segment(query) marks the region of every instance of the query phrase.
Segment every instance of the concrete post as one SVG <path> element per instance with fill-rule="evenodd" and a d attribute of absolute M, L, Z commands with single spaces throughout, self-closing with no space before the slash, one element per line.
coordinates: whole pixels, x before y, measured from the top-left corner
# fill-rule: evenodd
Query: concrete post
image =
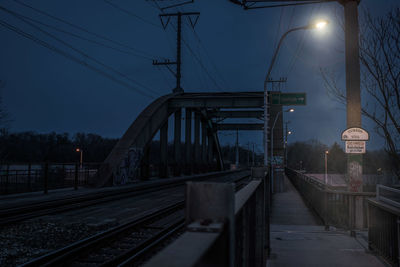
<path fill-rule="evenodd" d="M 159 176 L 162 178 L 168 177 L 168 121 L 166 121 L 162 127 L 160 129 L 160 163 Z"/>
<path fill-rule="evenodd" d="M 202 149 L 200 150 L 202 150 L 201 154 L 202 158 L 202 171 L 205 172 L 207 171 L 207 167 L 206 169 L 207 163 L 207 156 L 208 158 L 207 151 L 207 125 L 206 121 L 202 121 L 201 128 L 202 126 L 202 141 L 201 145 Z"/>
<path fill-rule="evenodd" d="M 185 174 L 191 174 L 192 168 L 191 169 L 192 161 L 192 151 L 191 147 L 192 145 L 191 140 L 191 136 L 192 116 L 192 111 L 190 108 L 186 108 L 185 115 L 186 119 L 185 124 L 185 168 Z"/>
<path fill-rule="evenodd" d="M 194 163 L 193 165 L 195 173 L 198 173 L 200 168 L 201 157 L 200 145 L 200 114 L 199 112 L 195 112 L 194 131 Z"/>
<path fill-rule="evenodd" d="M 262 262 L 266 262 L 267 258 L 270 253 L 270 206 L 271 202 L 270 193 L 270 185 L 268 173 L 268 167 L 252 167 L 251 170 L 251 176 L 255 179 L 259 179 L 263 180 L 263 190 L 258 193 L 257 200 L 257 209 L 262 209 L 262 217 L 258 219 L 261 220 L 261 224 L 256 230 L 257 236 L 261 235 L 263 238 L 257 241 L 258 244 L 262 243 L 263 245 L 260 247 L 264 250 L 257 255 L 263 255 L 258 257 L 262 257 Z"/>
<path fill-rule="evenodd" d="M 182 160 L 181 153 L 181 125 L 182 111 L 183 110 L 179 109 L 175 112 L 174 117 L 174 176 L 180 176 L 181 172 L 181 158 Z"/>
<path fill-rule="evenodd" d="M 234 262 L 235 256 L 235 229 L 234 231 L 235 219 L 234 211 L 235 205 L 235 201 L 234 184 L 220 183 L 215 183 L 197 182 L 199 183 L 188 182 L 186 189 L 186 224 L 189 225 L 190 223 L 197 222 L 201 225 L 213 222 L 227 222 L 229 231 L 229 235 L 228 242 L 229 246 L 228 251 L 220 249 L 218 257 L 224 257 L 228 256 L 229 260 L 229 266 L 235 266 Z M 209 264 L 199 264 L 199 266 L 205 266 Z"/>

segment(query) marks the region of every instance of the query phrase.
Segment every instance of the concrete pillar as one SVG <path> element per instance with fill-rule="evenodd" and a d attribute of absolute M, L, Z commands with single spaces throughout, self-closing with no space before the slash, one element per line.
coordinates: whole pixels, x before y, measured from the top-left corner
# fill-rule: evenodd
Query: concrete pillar
<path fill-rule="evenodd" d="M 181 163 L 182 158 L 181 155 L 181 123 L 182 111 L 183 110 L 179 109 L 175 112 L 174 117 L 174 176 L 180 176 L 182 164 Z"/>
<path fill-rule="evenodd" d="M 149 179 L 150 175 L 150 145 L 148 145 L 148 146 L 144 148 L 141 163 L 141 179 L 145 180 Z"/>
<path fill-rule="evenodd" d="M 200 141 L 200 114 L 199 112 L 195 112 L 194 131 L 194 167 L 194 172 L 197 173 L 199 172 L 201 160 Z"/>
<path fill-rule="evenodd" d="M 186 117 L 185 126 L 185 174 L 191 174 L 192 168 L 191 169 L 192 164 L 192 160 L 191 137 L 191 127 L 192 111 L 190 108 L 186 108 L 185 117 Z"/>
<path fill-rule="evenodd" d="M 207 151 L 207 123 L 206 121 L 202 121 L 201 128 L 202 126 L 202 136 L 201 151 L 201 155 L 202 159 L 201 162 L 202 167 L 202 171 L 205 172 L 207 171 L 207 156 L 208 158 Z"/>
<path fill-rule="evenodd" d="M 160 159 L 159 172 L 159 176 L 163 178 L 168 177 L 168 121 L 164 123 L 164 124 L 160 129 Z"/>

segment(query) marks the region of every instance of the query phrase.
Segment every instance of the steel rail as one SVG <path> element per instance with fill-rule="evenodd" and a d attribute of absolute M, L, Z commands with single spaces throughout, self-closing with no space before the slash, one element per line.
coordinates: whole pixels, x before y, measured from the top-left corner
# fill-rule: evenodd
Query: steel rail
<path fill-rule="evenodd" d="M 117 240 L 119 236 L 124 236 L 130 231 L 134 234 L 134 230 L 141 227 L 146 229 L 145 225 L 157 218 L 163 219 L 167 216 L 170 216 L 182 210 L 184 205 L 184 201 L 180 201 L 173 204 L 126 223 L 85 239 L 76 242 L 70 245 L 47 254 L 23 264 L 22 266 L 60 266 L 71 265 L 76 259 L 79 263 L 79 256 L 83 254 L 89 255 L 94 250 L 98 250 L 99 247 L 103 247 L 102 244 L 109 245 Z M 165 227 L 149 237 L 141 241 L 130 249 L 101 264 L 101 266 L 131 266 L 132 262 L 136 262 L 144 256 L 149 254 L 154 249 L 167 239 L 177 234 L 184 226 L 184 222 L 183 217 L 172 221 Z M 245 174 L 234 180 L 236 184 L 236 190 L 240 190 L 243 186 L 243 181 L 251 175 Z"/>
<path fill-rule="evenodd" d="M 213 173 L 186 177 L 177 179 L 173 181 L 163 182 L 157 182 L 153 184 L 140 185 L 136 187 L 125 188 L 121 188 L 121 190 L 108 190 L 104 192 L 97 192 L 73 197 L 69 197 L 62 199 L 41 201 L 33 204 L 14 207 L 0 210 L 0 226 L 8 225 L 17 222 L 41 216 L 84 208 L 90 206 L 112 201 L 145 194 L 150 192 L 154 192 L 182 185 L 187 181 L 194 179 L 212 179 L 217 175 L 221 176 L 221 175 L 233 173 L 232 171 L 225 171 L 227 172 Z"/>

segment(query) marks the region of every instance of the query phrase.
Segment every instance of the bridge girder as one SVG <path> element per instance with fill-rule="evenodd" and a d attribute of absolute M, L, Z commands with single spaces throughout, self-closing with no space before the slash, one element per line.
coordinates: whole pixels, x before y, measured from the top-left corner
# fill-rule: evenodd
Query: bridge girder
<path fill-rule="evenodd" d="M 209 146 L 202 145 L 202 154 L 207 149 L 208 157 L 202 156 L 202 159 L 207 158 L 210 164 L 210 155 L 214 154 L 218 164 L 222 170 L 223 164 L 217 132 L 219 130 L 217 126 L 212 123 L 211 118 L 215 115 L 222 115 L 226 117 L 239 118 L 258 117 L 262 116 L 262 110 L 254 110 L 263 108 L 263 92 L 238 92 L 236 93 L 196 93 L 170 94 L 159 98 L 154 101 L 148 106 L 140 114 L 127 130 L 118 142 L 106 159 L 104 166 L 100 171 L 101 178 L 97 185 L 102 186 L 109 184 L 120 170 L 124 168 L 126 160 L 129 156 L 131 150 L 142 151 L 142 158 L 148 156 L 148 146 L 158 131 L 162 128 L 164 129 L 162 141 L 168 140 L 165 136 L 168 119 L 171 115 L 183 108 L 196 112 L 200 112 L 202 116 L 201 120 L 207 123 L 202 123 L 202 127 L 207 127 L 207 138 L 211 145 Z M 253 110 L 247 111 L 222 111 L 218 114 L 213 109 L 217 110 L 222 108 L 248 108 Z M 260 126 L 256 124 L 252 126 L 248 125 L 241 126 L 243 130 L 260 130 Z M 163 156 L 164 159 L 168 148 L 165 144 L 161 144 L 161 149 L 165 150 Z M 197 142 L 199 137 L 197 133 L 195 142 L 198 146 Z M 175 147 L 180 147 L 180 140 Z M 234 130 L 238 128 L 237 123 Z M 194 160 L 188 158 L 187 161 Z M 202 129 L 202 135 L 205 133 Z M 196 151 L 200 149 L 197 146 Z M 199 127 L 195 127 L 198 131 Z"/>
<path fill-rule="evenodd" d="M 262 131 L 264 127 L 265 126 L 261 123 L 221 123 L 216 125 L 217 130 L 222 131 L 231 131 L 238 130 L 242 131 L 243 130 L 252 131 L 256 130 L 257 131 Z"/>
<path fill-rule="evenodd" d="M 220 111 L 214 111 L 208 112 L 208 115 L 213 118 L 227 119 L 228 118 L 253 118 L 262 119 L 264 111 L 262 110 L 232 110 L 226 111 L 228 110 L 222 110 L 224 111 L 218 110 Z"/>
<path fill-rule="evenodd" d="M 209 109 L 216 108 L 263 108 L 264 103 L 263 96 L 263 92 L 240 92 L 236 93 L 186 93 L 182 95 L 172 98 L 169 102 L 169 106 L 172 108 L 186 107 L 195 108 L 205 108 Z"/>

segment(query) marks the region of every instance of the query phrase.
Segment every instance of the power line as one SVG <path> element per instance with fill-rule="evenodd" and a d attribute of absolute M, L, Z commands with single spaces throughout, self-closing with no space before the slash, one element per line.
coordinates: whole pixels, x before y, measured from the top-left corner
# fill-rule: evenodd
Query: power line
<path fill-rule="evenodd" d="M 65 30 L 57 27 L 32 18 L 21 14 L 18 14 L 18 16 L 22 17 L 25 19 L 54 30 L 59 32 L 76 38 L 82 40 L 110 49 L 126 54 L 151 60 L 151 57 L 146 56 L 135 53 L 115 47 L 102 43 L 98 41 L 87 38 L 77 34 Z"/>
<path fill-rule="evenodd" d="M 227 82 L 224 78 L 222 74 L 220 72 L 218 68 L 212 59 L 210 55 L 205 47 L 202 42 L 199 35 L 197 33 L 194 29 L 192 29 L 195 37 L 200 45 L 200 46 L 205 52 L 205 54 L 208 59 L 215 70 L 217 75 L 218 77 L 219 75 L 220 80 L 224 83 L 227 88 L 229 88 L 229 86 Z"/>
<path fill-rule="evenodd" d="M 154 91 L 148 87 L 140 83 L 117 70 L 105 64 L 93 57 L 84 52 L 83 51 L 76 48 L 63 40 L 48 32 L 44 30 L 38 26 L 30 22 L 17 13 L 6 8 L 2 6 L 0 6 L 0 10 L 2 10 L 10 14 L 39 31 L 52 38 L 66 46 L 81 55 L 110 70 L 113 72 L 138 85 L 157 95 L 158 93 Z"/>
<path fill-rule="evenodd" d="M 202 62 L 194 52 L 184 39 L 182 39 L 182 40 L 184 44 L 188 49 L 189 51 L 200 65 L 203 70 L 204 70 L 207 75 L 217 88 L 224 92 L 225 92 L 218 84 L 215 80 L 211 75 L 207 69 Z"/>
<path fill-rule="evenodd" d="M 0 25 L 10 30 L 15 32 L 20 35 L 35 42 L 40 45 L 49 49 L 79 64 L 84 66 L 101 75 L 108 78 L 113 81 L 129 89 L 133 89 L 141 94 L 150 98 L 155 98 L 140 89 L 136 88 L 125 82 L 116 78 L 108 73 L 94 66 L 90 65 L 84 61 L 46 42 L 14 26 L 13 26 L 2 20 L 0 20 Z"/>
<path fill-rule="evenodd" d="M 137 19 L 143 22 L 158 28 L 162 28 L 161 26 L 141 17 L 133 12 L 123 8 L 110 1 L 106 0 L 102 0 L 106 3 L 110 5 L 116 9 L 124 13 L 136 18 Z"/>
<path fill-rule="evenodd" d="M 43 15 L 44 15 L 57 21 L 65 24 L 69 26 L 91 35 L 96 37 L 126 48 L 130 49 L 137 52 L 149 55 L 149 54 L 145 52 L 133 47 L 116 41 L 110 38 L 91 31 L 60 18 L 49 13 L 29 5 L 25 3 L 18 0 L 11 0 L 23 6 Z M 150 57 L 152 56 L 151 54 Z"/>

